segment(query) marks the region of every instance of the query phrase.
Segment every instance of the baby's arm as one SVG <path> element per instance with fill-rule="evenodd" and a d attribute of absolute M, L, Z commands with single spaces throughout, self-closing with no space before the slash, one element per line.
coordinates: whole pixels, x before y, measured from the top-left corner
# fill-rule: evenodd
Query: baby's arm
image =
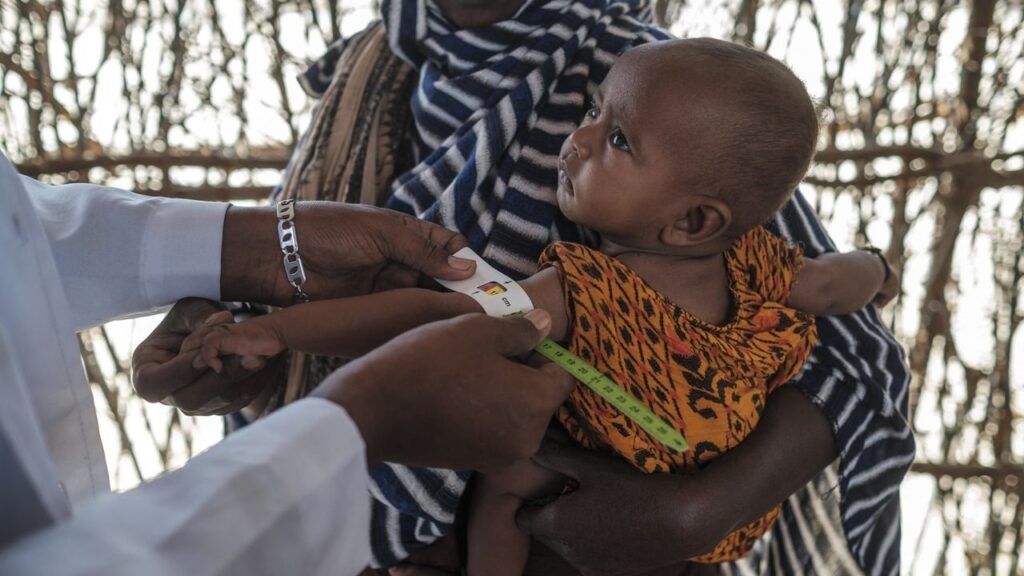
<path fill-rule="evenodd" d="M 837 315 L 848 314 L 860 309 L 871 302 L 880 307 L 885 305 L 899 292 L 899 275 L 876 254 L 863 250 L 846 253 L 828 253 L 813 259 L 806 258 L 793 284 L 788 304 L 798 310 L 816 315 Z"/>
<path fill-rule="evenodd" d="M 218 357 L 231 354 L 244 355 L 273 356 L 286 349 L 308 353 L 351 358 L 367 353 L 403 332 L 430 322 L 481 311 L 480 305 L 467 295 L 453 292 L 443 293 L 424 289 L 410 288 L 377 293 L 364 296 L 299 304 L 280 311 L 237 323 L 227 323 L 218 326 L 203 339 L 201 358 L 196 367 L 207 364 L 216 370 L 222 368 Z M 566 331 L 567 321 L 558 272 L 553 269 L 546 269 L 521 283 L 536 307 L 546 309 L 552 317 L 551 338 L 561 339 Z"/>
<path fill-rule="evenodd" d="M 560 275 L 557 269 L 552 266 L 541 270 L 530 277 L 520 282 L 520 284 L 529 296 L 535 308 L 543 309 L 550 313 L 552 321 L 551 329 L 548 336 L 553 341 L 563 341 L 568 335 L 569 320 Z"/>
<path fill-rule="evenodd" d="M 231 354 L 273 356 L 286 349 L 308 353 L 351 358 L 361 356 L 400 334 L 423 324 L 481 310 L 480 306 L 470 297 L 460 293 L 444 293 L 418 288 L 408 288 L 377 293 L 364 296 L 320 301 L 301 304 L 235 324 L 229 323 L 220 325 L 203 340 L 201 355 L 204 362 L 216 370 L 221 369 L 218 357 Z"/>

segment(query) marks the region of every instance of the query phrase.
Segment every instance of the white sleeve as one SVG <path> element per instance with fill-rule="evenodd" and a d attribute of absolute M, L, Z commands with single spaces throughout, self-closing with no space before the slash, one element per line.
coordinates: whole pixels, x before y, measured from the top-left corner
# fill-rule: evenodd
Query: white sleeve
<path fill-rule="evenodd" d="M 23 176 L 22 181 L 49 240 L 66 296 L 73 312 L 72 322 L 76 329 L 82 329 L 119 316 L 147 311 L 173 302 L 182 297 L 195 296 L 220 299 L 220 265 L 223 222 L 228 204 L 142 196 L 119 189 L 87 184 L 51 186 Z"/>
<path fill-rule="evenodd" d="M 216 575 L 356 575 L 369 564 L 369 502 L 364 446 L 357 429 L 343 409 L 323 399 L 309 398 L 294 403 L 227 438 L 180 469 L 126 493 L 105 496 L 80 508 L 69 520 L 17 542 L 0 552 L 0 574 L 61 576 L 162 574 L 199 576 Z"/>

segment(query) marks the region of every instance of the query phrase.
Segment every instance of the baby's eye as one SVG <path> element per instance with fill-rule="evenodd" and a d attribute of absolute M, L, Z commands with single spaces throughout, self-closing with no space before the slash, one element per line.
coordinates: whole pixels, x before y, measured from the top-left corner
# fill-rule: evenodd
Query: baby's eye
<path fill-rule="evenodd" d="M 597 105 L 592 105 L 585 113 L 585 119 L 596 120 L 600 115 L 600 111 Z"/>
<path fill-rule="evenodd" d="M 620 129 L 614 129 L 609 135 L 609 141 L 613 147 L 617 148 L 626 152 L 630 152 L 631 148 L 625 136 Z"/>

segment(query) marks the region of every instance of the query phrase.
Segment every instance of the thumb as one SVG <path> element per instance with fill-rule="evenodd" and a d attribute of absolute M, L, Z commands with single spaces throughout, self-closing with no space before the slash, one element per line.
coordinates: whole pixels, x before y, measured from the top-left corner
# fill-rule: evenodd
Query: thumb
<path fill-rule="evenodd" d="M 560 403 L 566 399 L 576 387 L 577 379 L 564 369 L 550 361 L 540 366 L 540 370 L 556 383 L 556 389 L 561 398 Z"/>
<path fill-rule="evenodd" d="M 518 356 L 525 354 L 533 349 L 550 332 L 551 324 L 551 317 L 545 310 L 535 309 L 521 316 L 501 319 L 485 317 L 483 328 L 486 334 L 490 336 L 497 352 L 507 357 Z"/>
<path fill-rule="evenodd" d="M 609 455 L 588 450 L 576 444 L 553 440 L 549 436 L 542 443 L 540 448 L 531 460 L 543 467 L 569 477 L 577 481 L 581 486 L 600 481 L 600 477 L 617 469 L 634 470 L 622 460 Z"/>
<path fill-rule="evenodd" d="M 193 354 L 178 354 L 165 361 L 154 359 L 138 363 L 134 366 L 132 383 L 138 396 L 149 402 L 159 402 L 171 395 L 180 388 L 192 382 L 202 371 L 193 368 Z"/>
<path fill-rule="evenodd" d="M 571 443 L 555 441 L 549 438 L 545 438 L 538 451 L 531 459 L 536 463 L 548 469 L 580 481 L 580 471 L 582 462 L 587 455 L 586 451 Z"/>

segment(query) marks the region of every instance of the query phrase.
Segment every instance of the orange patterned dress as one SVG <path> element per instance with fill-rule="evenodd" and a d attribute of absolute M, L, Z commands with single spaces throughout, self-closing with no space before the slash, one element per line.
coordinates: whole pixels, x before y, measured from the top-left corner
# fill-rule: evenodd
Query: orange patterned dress
<path fill-rule="evenodd" d="M 579 385 L 557 416 L 563 425 L 581 444 L 591 449 L 614 451 L 647 473 L 694 471 L 738 444 L 756 427 L 768 394 L 799 373 L 816 340 L 814 317 L 785 306 L 791 286 L 802 261 L 801 252 L 759 226 L 738 239 L 725 254 L 734 313 L 730 323 L 719 326 L 703 322 L 663 297 L 628 267 L 611 257 L 579 244 L 555 243 L 544 252 L 539 263 L 559 269 L 570 320 L 569 349 L 645 402 L 654 413 L 680 429 L 691 447 L 684 455 L 672 452 L 588 388 Z M 692 560 L 711 564 L 741 558 L 770 527 L 780 511 L 778 506 L 762 518 L 729 534 L 711 553 Z"/>

